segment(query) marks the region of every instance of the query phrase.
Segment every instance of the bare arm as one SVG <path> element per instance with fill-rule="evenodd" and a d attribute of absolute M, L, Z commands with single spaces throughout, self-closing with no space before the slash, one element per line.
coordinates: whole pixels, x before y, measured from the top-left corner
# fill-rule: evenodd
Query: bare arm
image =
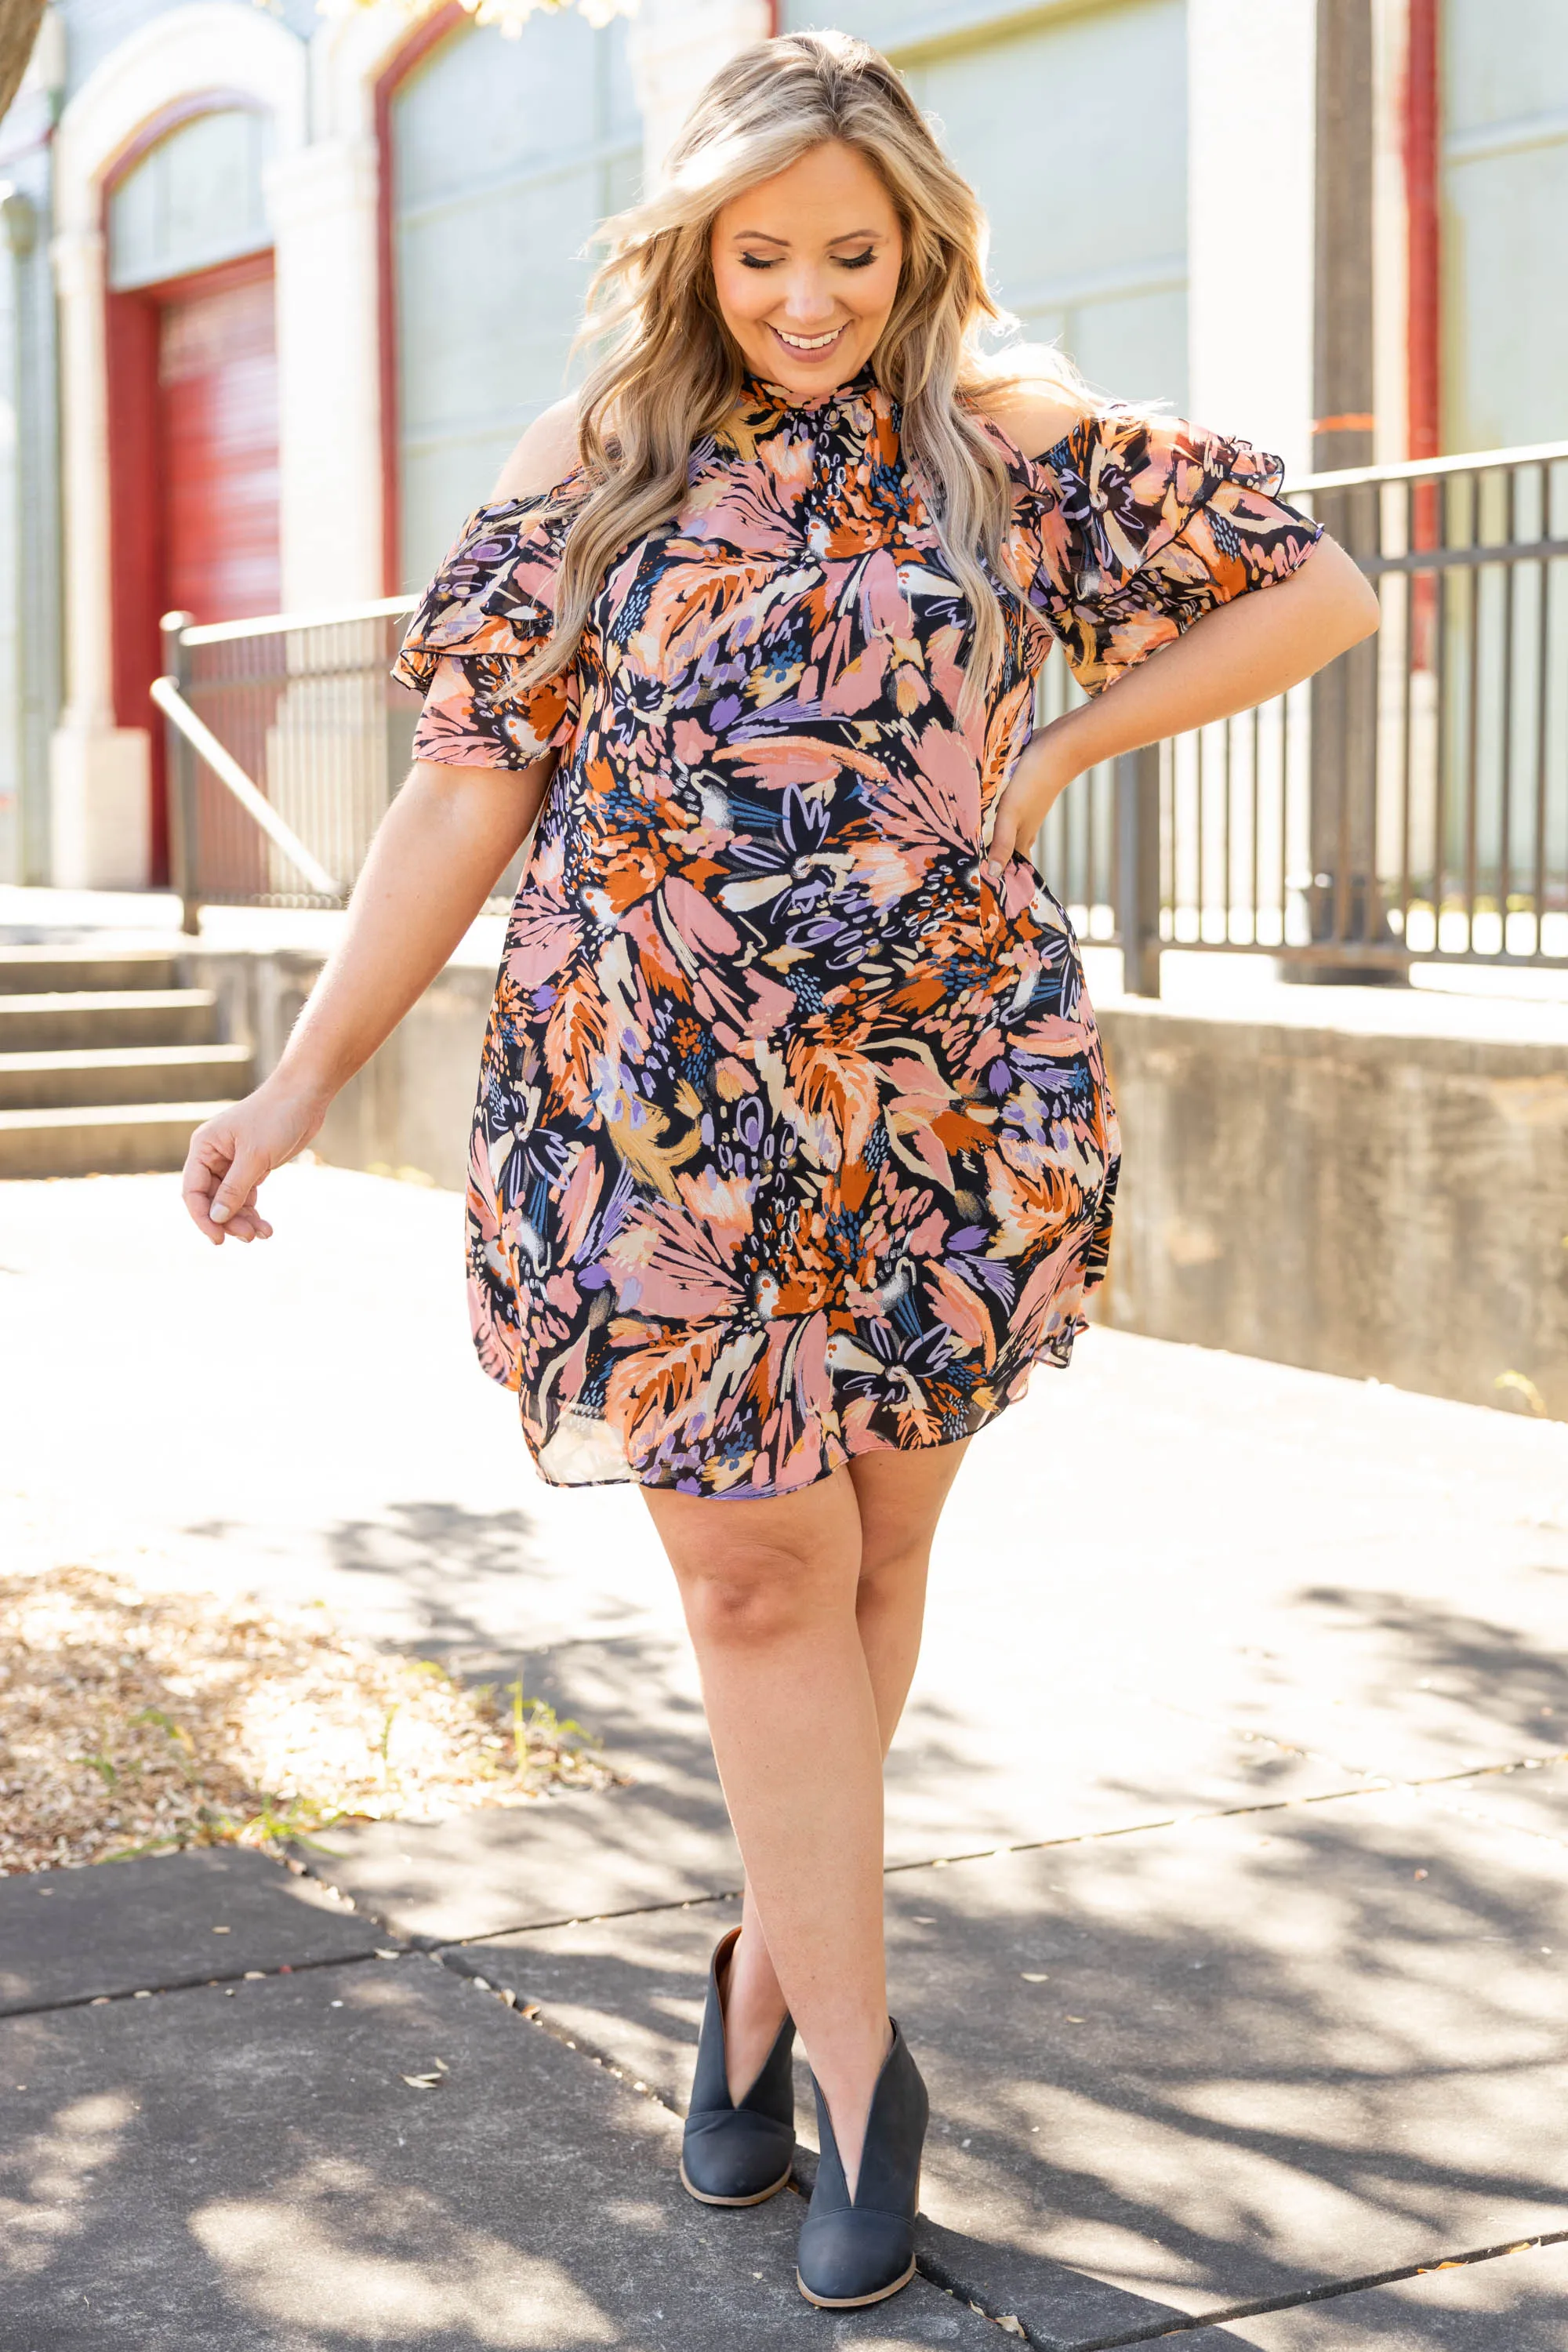
<path fill-rule="evenodd" d="M 1074 778 L 1103 760 L 1224 718 L 1279 694 L 1376 630 L 1380 611 L 1377 595 L 1352 559 L 1331 540 L 1324 537 L 1294 573 L 1272 584 L 1250 591 L 1200 618 L 1178 641 L 1162 648 L 1086 704 L 1067 712 L 1036 734 L 1023 753 L 998 806 L 991 853 L 998 864 L 1034 836 L 1050 806 Z"/>
<path fill-rule="evenodd" d="M 334 1096 L 380 1045 L 447 961 L 534 822 L 554 764 L 554 755 L 516 771 L 416 762 L 376 834 L 352 898 L 347 921 L 276 1068 L 252 1095 L 197 1129 L 185 1163 L 182 1192 L 190 1215 L 209 1240 L 269 1238 L 271 1229 L 256 1206 L 257 1189 L 266 1175 L 301 1150 L 319 1129 Z"/>
<path fill-rule="evenodd" d="M 447 961 L 535 821 L 555 763 L 555 754 L 520 771 L 416 762 L 377 832 L 351 901 L 347 922 L 275 1070 L 249 1097 L 196 1131 L 184 1164 L 184 1198 L 194 1221 L 209 1240 L 269 1238 L 272 1229 L 256 1207 L 257 1188 L 268 1173 L 301 1151 L 319 1129 L 334 1096 L 381 1045 Z M 494 493 L 497 501 L 552 488 L 576 463 L 576 404 L 570 397 L 544 411 L 527 430 L 504 466 Z"/>

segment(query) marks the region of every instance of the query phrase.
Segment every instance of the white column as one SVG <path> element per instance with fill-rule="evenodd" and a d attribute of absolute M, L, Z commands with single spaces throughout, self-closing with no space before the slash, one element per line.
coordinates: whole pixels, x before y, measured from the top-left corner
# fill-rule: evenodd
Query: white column
<path fill-rule="evenodd" d="M 664 159 L 704 85 L 726 59 L 741 48 L 768 37 L 771 18 L 767 0 L 644 0 L 627 29 L 628 57 L 644 124 L 645 183 L 651 187 Z"/>
<path fill-rule="evenodd" d="M 279 158 L 265 172 L 264 187 L 275 247 L 279 422 L 281 564 L 285 610 L 300 610 L 379 596 L 383 593 L 382 499 L 377 228 L 377 157 L 372 141 L 331 139 Z"/>
<path fill-rule="evenodd" d="M 145 730 L 116 727 L 112 701 L 110 495 L 104 314 L 104 239 L 98 230 L 75 229 L 58 236 L 50 246 L 59 307 L 66 699 L 51 745 L 51 871 L 57 887 L 135 888 L 148 881 L 150 833 L 150 739 Z"/>
<path fill-rule="evenodd" d="M 1313 381 L 1315 86 L 1315 0 L 1188 0 L 1188 210 L 1190 407 L 1195 419 L 1237 433 L 1283 457 L 1289 472 L 1303 473 L 1310 467 Z"/>

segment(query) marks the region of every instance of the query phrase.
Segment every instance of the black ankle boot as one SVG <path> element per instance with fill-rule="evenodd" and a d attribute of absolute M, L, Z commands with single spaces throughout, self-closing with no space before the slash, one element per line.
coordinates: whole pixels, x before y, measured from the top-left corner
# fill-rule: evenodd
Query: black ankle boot
<path fill-rule="evenodd" d="M 810 2303 L 826 2308 L 854 2307 L 880 2301 L 899 2291 L 914 2274 L 913 2226 L 918 2205 L 921 2153 L 930 2104 L 922 2079 L 894 2020 L 890 2021 L 894 2040 L 873 2090 L 854 2202 L 850 2200 L 826 2100 L 815 2082 L 821 2151 L 811 2204 L 800 2234 L 797 2268 L 799 2289 Z"/>
<path fill-rule="evenodd" d="M 741 1931 L 736 1928 L 721 1938 L 712 1956 L 691 2096 L 684 2131 L 680 2175 L 684 2186 L 700 2202 L 725 2206 L 750 2206 L 764 2201 L 786 2186 L 792 2171 L 795 2138 L 792 2052 L 795 2027 L 787 2015 L 763 2068 L 737 2107 L 728 2089 L 723 2007 L 720 1989 L 721 1974 Z"/>

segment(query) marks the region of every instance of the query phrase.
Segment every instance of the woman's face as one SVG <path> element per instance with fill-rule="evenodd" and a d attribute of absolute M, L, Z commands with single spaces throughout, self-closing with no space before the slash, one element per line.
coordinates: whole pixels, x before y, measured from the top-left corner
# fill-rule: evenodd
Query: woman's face
<path fill-rule="evenodd" d="M 835 140 L 815 147 L 786 169 L 733 199 L 714 218 L 710 248 L 716 291 L 723 320 L 752 372 L 805 400 L 829 392 L 858 373 L 877 344 L 896 297 L 902 256 L 902 238 L 895 208 L 879 174 L 858 150 Z"/>

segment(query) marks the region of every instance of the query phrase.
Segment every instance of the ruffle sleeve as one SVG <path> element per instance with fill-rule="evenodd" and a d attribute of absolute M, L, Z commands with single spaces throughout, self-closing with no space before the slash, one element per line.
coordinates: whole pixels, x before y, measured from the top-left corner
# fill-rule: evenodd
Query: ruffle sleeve
<path fill-rule="evenodd" d="M 483 506 L 471 516 L 430 583 L 406 630 L 391 676 L 425 698 L 412 748 L 416 761 L 518 770 L 570 744 L 577 725 L 579 693 L 576 667 L 522 686 L 518 674 L 553 631 L 555 583 L 570 514 L 561 512 L 558 491 Z"/>
<path fill-rule="evenodd" d="M 1032 609 L 1063 644 L 1071 670 L 1088 692 L 1099 691 L 1223 603 L 1285 578 L 1307 560 L 1322 527 L 1279 499 L 1284 470 L 1280 459 L 1189 423 L 1117 405 L 1086 417 L 1042 457 L 1018 459 L 1009 560 Z"/>

